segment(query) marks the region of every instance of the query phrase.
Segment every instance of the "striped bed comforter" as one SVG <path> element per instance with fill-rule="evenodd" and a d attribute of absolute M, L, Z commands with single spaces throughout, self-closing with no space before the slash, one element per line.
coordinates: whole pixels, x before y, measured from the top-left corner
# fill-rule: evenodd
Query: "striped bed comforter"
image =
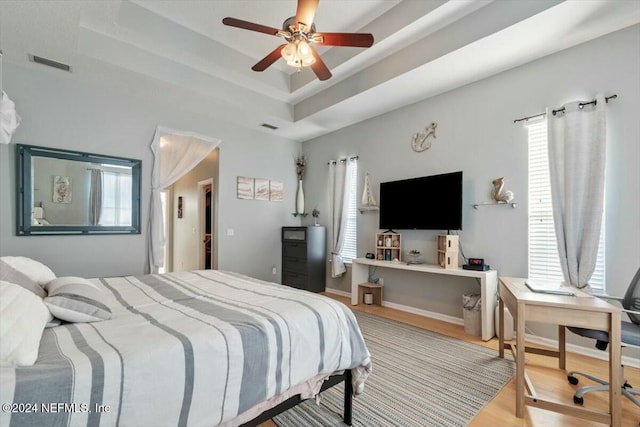
<path fill-rule="evenodd" d="M 0 413 L 0 426 L 199 426 L 232 425 L 246 421 L 277 402 L 278 398 L 299 390 L 317 392 L 320 385 L 309 381 L 346 369 L 353 370 L 354 390 L 360 390 L 371 368 L 370 357 L 354 316 L 348 307 L 329 298 L 233 273 L 208 270 L 154 275 L 93 279 L 104 291 L 105 301 L 113 311 L 112 319 L 101 322 L 68 324 L 46 329 L 43 335 L 36 364 L 29 367 L 0 369 L 0 398 L 3 403 L 14 402 L 16 411 Z"/>

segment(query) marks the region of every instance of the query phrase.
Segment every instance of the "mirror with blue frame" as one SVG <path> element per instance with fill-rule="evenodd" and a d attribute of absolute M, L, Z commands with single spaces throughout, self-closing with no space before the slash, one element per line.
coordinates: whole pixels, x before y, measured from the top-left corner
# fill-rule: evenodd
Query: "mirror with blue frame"
<path fill-rule="evenodd" d="M 17 158 L 17 235 L 106 234 L 140 234 L 140 183 L 141 161 L 137 160 L 82 152 L 18 144 L 16 148 Z"/>

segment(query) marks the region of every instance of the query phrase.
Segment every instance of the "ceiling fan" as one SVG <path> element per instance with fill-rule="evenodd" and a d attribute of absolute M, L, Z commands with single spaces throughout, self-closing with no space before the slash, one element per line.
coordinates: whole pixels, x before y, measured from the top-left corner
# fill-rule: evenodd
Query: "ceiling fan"
<path fill-rule="evenodd" d="M 230 26 L 272 35 L 284 38 L 287 43 L 280 45 L 252 67 L 254 71 L 262 72 L 282 56 L 288 63 L 286 64 L 299 68 L 310 66 L 320 80 L 328 80 L 332 75 L 327 67 L 312 45 L 362 47 L 367 48 L 373 45 L 373 34 L 367 33 L 317 33 L 313 20 L 320 0 L 298 0 L 296 16 L 285 19 L 282 30 L 230 17 L 223 18 L 223 24 Z"/>

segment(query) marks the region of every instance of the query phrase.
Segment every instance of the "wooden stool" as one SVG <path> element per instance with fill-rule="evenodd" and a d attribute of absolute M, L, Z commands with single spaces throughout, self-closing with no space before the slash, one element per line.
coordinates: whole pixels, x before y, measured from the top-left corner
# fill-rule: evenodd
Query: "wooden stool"
<path fill-rule="evenodd" d="M 358 287 L 358 304 L 364 304 L 364 293 L 373 293 L 373 304 L 371 305 L 376 305 L 381 306 L 382 302 L 383 286 L 379 284 L 373 283 L 361 283 Z"/>

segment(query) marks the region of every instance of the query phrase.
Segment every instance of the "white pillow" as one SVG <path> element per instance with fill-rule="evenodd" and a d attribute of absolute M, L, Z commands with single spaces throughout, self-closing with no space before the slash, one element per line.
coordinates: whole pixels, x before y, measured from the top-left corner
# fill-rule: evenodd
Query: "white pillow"
<path fill-rule="evenodd" d="M 43 286 L 47 283 L 56 278 L 56 276 L 51 269 L 45 265 L 37 261 L 27 257 L 19 256 L 4 256 L 0 258 L 2 260 L 40 285 Z"/>
<path fill-rule="evenodd" d="M 40 297 L 18 285 L 4 281 L 0 281 L 0 366 L 29 366 L 34 364 L 37 358 L 40 342 L 44 328 L 50 317 L 49 311 Z"/>
<path fill-rule="evenodd" d="M 70 277 L 59 277 L 44 285 L 49 295 L 43 300 L 52 315 L 56 318 L 70 322 L 91 322 L 105 320 L 111 318 L 111 310 L 104 302 L 106 295 L 96 286 L 86 279 L 79 277 Z"/>
<path fill-rule="evenodd" d="M 46 297 L 46 291 L 37 283 L 29 277 L 17 269 L 5 262 L 4 259 L 0 259 L 0 280 L 18 285 L 28 290 L 42 298 Z"/>

